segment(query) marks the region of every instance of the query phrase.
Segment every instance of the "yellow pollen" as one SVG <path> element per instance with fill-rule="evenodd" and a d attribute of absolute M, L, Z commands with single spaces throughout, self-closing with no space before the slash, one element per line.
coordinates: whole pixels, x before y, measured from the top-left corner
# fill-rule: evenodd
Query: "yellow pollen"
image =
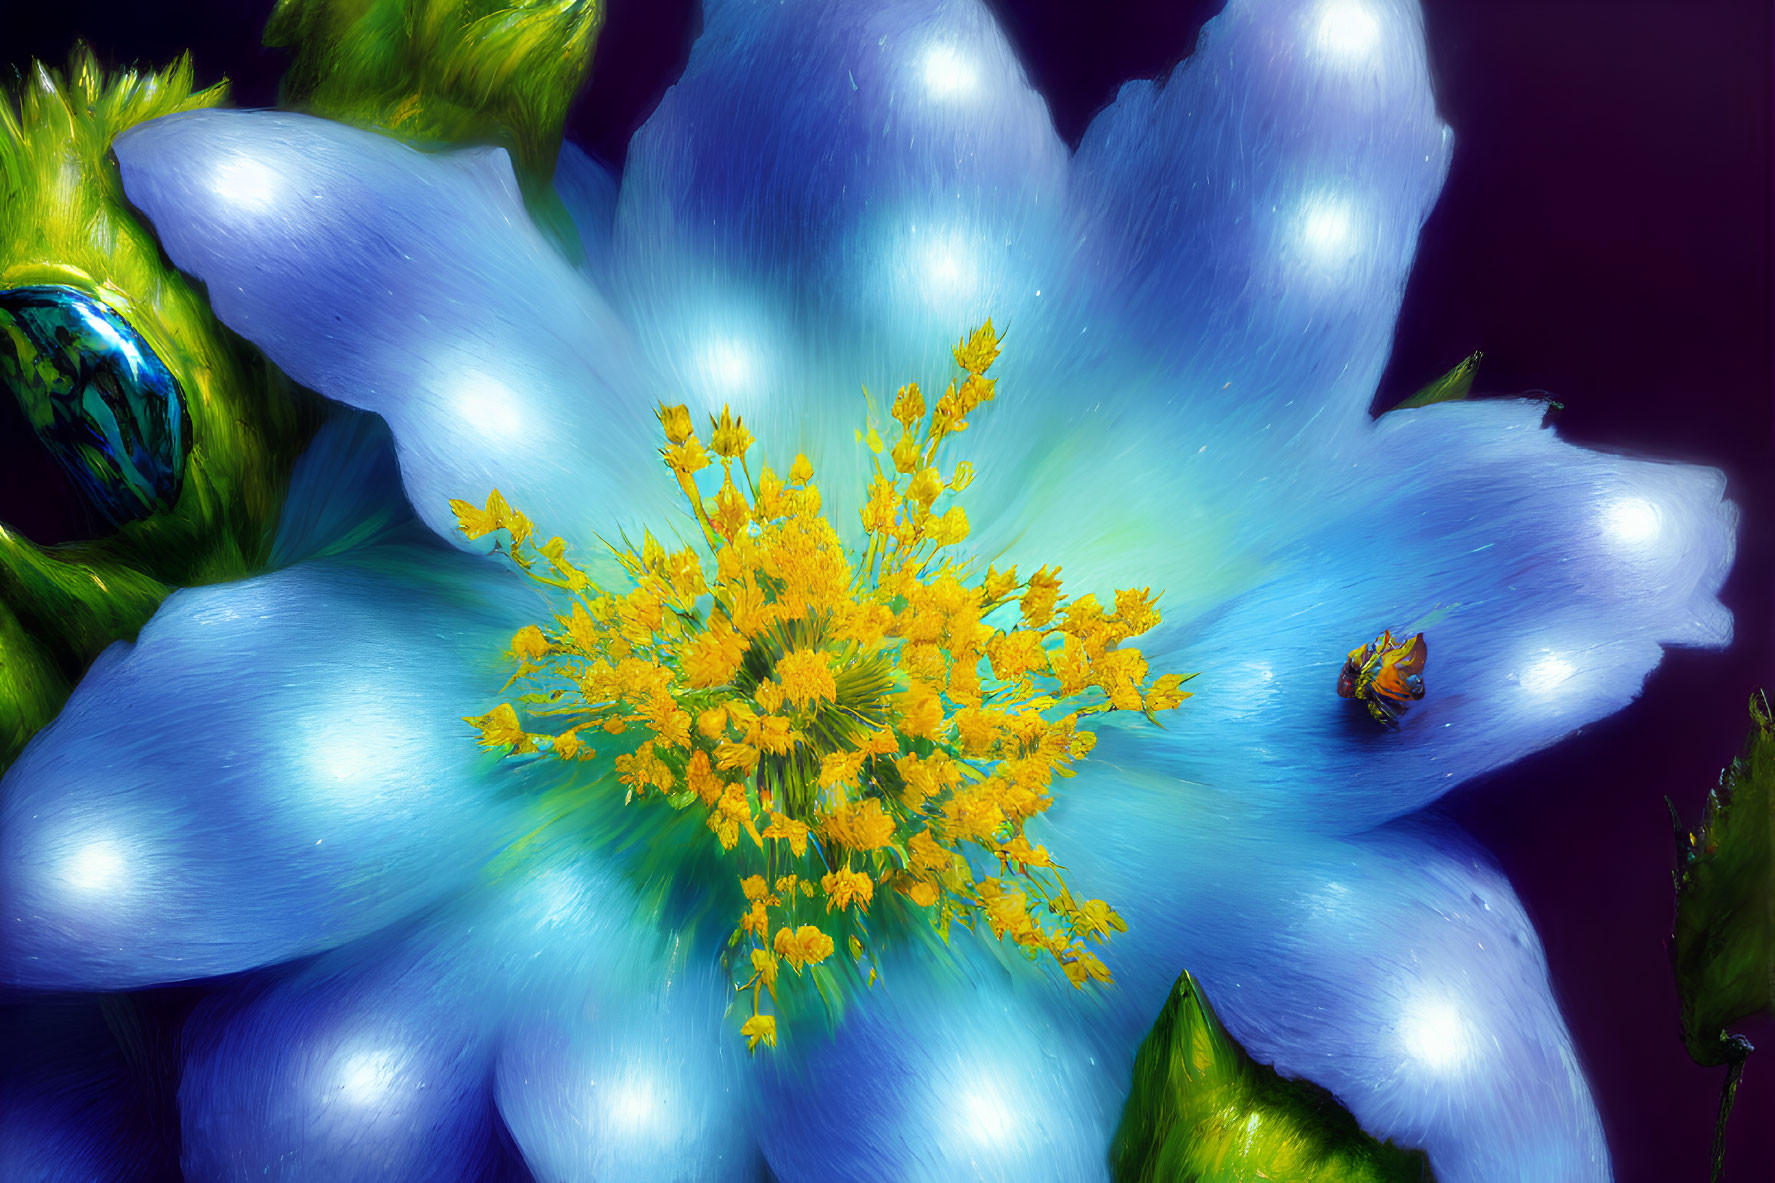
<path fill-rule="evenodd" d="M 538 546 L 530 522 L 494 491 L 483 508 L 452 501 L 460 528 L 470 539 L 503 532 L 509 559 L 558 598 L 555 616 L 519 630 L 507 651 L 519 696 L 469 720 L 484 747 L 607 767 L 625 800 L 646 809 L 695 810 L 706 838 L 736 875 L 728 965 L 753 1005 L 740 1030 L 753 1049 L 777 1043 L 777 1006 L 793 1007 L 808 976 L 815 995 L 875 980 L 875 911 L 930 922 L 946 940 L 952 923 L 984 931 L 1054 965 L 1077 987 L 1111 977 L 1093 949 L 1125 926 L 1108 903 L 1079 899 L 1046 849 L 1025 833 L 1096 740 L 1081 722 L 1114 709 L 1154 715 L 1186 700 L 1185 675 L 1150 677 L 1145 658 L 1128 643 L 1161 623 L 1149 588 L 1116 590 L 1111 611 L 1092 596 L 1067 597 L 1056 566 L 1024 578 L 956 554 L 971 528 L 956 495 L 976 479 L 973 466 L 940 455 L 996 391 L 988 372 L 1000 351 L 990 320 L 954 347 L 961 374 L 929 408 L 916 382 L 901 387 L 891 406 L 899 438 L 888 451 L 873 430 L 858 433 L 875 468 L 860 515 L 866 540 L 850 552 L 826 516 L 810 459 L 796 454 L 785 479 L 745 461 L 754 437 L 728 407 L 711 416 L 706 444 L 683 406 L 659 406 L 664 462 L 683 494 L 699 543 L 671 552 L 650 532 L 611 550 L 628 578 L 624 588 L 598 587 L 557 538 Z M 584 744 L 580 734 L 604 734 L 605 757 Z M 974 868 L 997 866 L 997 875 L 977 880 Z"/>

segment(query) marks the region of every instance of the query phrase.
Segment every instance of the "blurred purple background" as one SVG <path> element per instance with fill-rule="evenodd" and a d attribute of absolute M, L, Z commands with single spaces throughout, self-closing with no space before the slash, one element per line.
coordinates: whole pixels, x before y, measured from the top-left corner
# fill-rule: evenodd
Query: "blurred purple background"
<path fill-rule="evenodd" d="M 1745 700 L 1757 685 L 1775 686 L 1775 439 L 1771 369 L 1771 5 L 1759 0 L 1425 0 L 1430 53 L 1442 115 L 1455 131 L 1454 169 L 1425 231 L 1377 407 L 1389 406 L 1475 349 L 1485 350 L 1480 393 L 1546 390 L 1566 405 L 1552 420 L 1563 437 L 1594 447 L 1713 465 L 1725 470 L 1742 515 L 1739 560 L 1723 597 L 1737 617 L 1737 639 L 1727 652 L 1672 652 L 1634 705 L 1544 754 L 1463 789 L 1443 807 L 1489 846 L 1515 883 L 1544 940 L 1560 1000 L 1593 1084 L 1622 1183 L 1703 1179 L 1722 1071 L 1693 1067 L 1680 1044 L 1676 998 L 1664 950 L 1671 910 L 1672 845 L 1664 795 L 1690 820 L 1746 732 Z M 271 104 L 283 59 L 257 45 L 269 0 L 181 0 L 180 4 L 62 0 L 7 6 L 0 65 L 62 59 L 76 36 L 86 37 L 109 63 L 161 63 L 190 48 L 202 82 L 229 75 L 242 105 Z M 1219 3 L 1186 0 L 990 0 L 1071 143 L 1124 79 L 1158 75 L 1185 56 Z M 612 0 L 592 84 L 572 123 L 571 138 L 613 162 L 683 64 L 700 18 L 693 0 Z M 10 399 L 0 402 L 0 519 L 46 542 L 88 531 L 55 468 L 25 440 Z M 1745 1182 L 1775 1178 L 1775 1022 L 1744 1028 L 1765 1049 L 1750 1058 L 1731 1131 L 1727 1177 Z"/>

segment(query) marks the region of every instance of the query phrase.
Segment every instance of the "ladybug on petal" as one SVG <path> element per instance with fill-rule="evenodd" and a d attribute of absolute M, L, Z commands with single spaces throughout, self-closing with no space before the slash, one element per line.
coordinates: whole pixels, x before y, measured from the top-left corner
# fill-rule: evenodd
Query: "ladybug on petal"
<path fill-rule="evenodd" d="M 1339 696 L 1362 701 L 1373 719 L 1387 726 L 1398 726 L 1399 717 L 1413 701 L 1424 698 L 1425 689 L 1422 674 L 1428 649 L 1422 632 L 1402 642 L 1395 642 L 1389 629 L 1374 641 L 1351 651 L 1339 675 L 1337 690 Z"/>

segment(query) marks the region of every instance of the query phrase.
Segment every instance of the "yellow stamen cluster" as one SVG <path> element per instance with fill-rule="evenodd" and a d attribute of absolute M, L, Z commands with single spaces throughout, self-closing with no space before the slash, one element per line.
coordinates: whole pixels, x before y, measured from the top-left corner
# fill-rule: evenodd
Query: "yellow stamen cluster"
<path fill-rule="evenodd" d="M 562 725 L 529 732 L 510 702 L 470 721 L 487 747 L 585 761 L 596 754 L 584 738 L 604 732 L 619 750 L 610 763 L 630 802 L 640 798 L 701 811 L 712 838 L 737 865 L 744 906 L 729 942 L 737 990 L 751 995 L 751 1014 L 740 1030 L 753 1047 L 776 1044 L 776 1017 L 764 1011 L 784 965 L 827 995 L 841 944 L 858 972 L 870 961 L 870 908 L 923 911 L 946 939 L 952 921 L 1014 941 L 1030 958 L 1051 957 L 1076 987 L 1111 975 L 1090 947 L 1125 925 L 1103 900 L 1077 900 L 1047 850 L 1026 838 L 1025 825 L 1050 807 L 1052 787 L 1095 743 L 1080 719 L 1105 710 L 1169 711 L 1186 698 L 1178 674 L 1150 679 L 1142 654 L 1126 644 L 1161 620 L 1148 589 L 1118 590 L 1112 611 L 1089 595 L 1068 600 L 1055 568 L 1028 577 L 948 557 L 969 526 L 953 496 L 975 476 L 965 462 L 944 473 L 940 450 L 996 392 L 987 373 L 999 351 L 990 320 L 954 349 L 962 374 L 930 408 L 915 383 L 900 389 L 891 410 L 900 432 L 889 450 L 871 428 L 876 473 L 861 513 L 867 545 L 850 555 L 825 517 L 809 459 L 798 455 L 785 477 L 746 466 L 752 433 L 724 407 L 703 445 L 684 406 L 660 407 L 664 462 L 680 483 L 702 540 L 671 552 L 651 535 L 614 551 L 634 584 L 626 591 L 601 590 L 568 557 L 560 538 L 535 546 L 530 525 L 494 492 L 484 509 L 452 502 L 468 537 L 506 531 L 510 555 L 532 578 L 565 594 L 564 609 L 551 623 L 519 631 L 510 650 L 527 715 Z M 697 474 L 719 461 L 720 484 L 707 496 Z"/>

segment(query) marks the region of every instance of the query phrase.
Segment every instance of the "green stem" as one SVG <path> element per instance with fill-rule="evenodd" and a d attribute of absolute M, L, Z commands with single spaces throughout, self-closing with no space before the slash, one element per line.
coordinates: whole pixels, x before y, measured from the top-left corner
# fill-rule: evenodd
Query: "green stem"
<path fill-rule="evenodd" d="M 1755 1049 L 1744 1036 L 1732 1036 L 1729 1041 L 1731 1046 L 1727 1075 L 1722 1090 L 1719 1110 L 1717 1115 L 1712 1150 L 1712 1183 L 1719 1183 L 1723 1170 L 1727 1124 L 1735 1101 L 1735 1097 L 1749 1053 Z"/>

